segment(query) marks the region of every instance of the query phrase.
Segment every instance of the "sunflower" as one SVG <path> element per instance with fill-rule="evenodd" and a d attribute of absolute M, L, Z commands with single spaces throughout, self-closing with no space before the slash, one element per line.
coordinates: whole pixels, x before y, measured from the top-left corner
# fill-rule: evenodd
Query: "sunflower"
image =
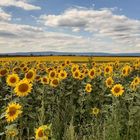
<path fill-rule="evenodd" d="M 85 87 L 85 91 L 89 93 L 92 91 L 92 85 L 88 83 L 87 83 Z"/>
<path fill-rule="evenodd" d="M 121 84 L 117 84 L 113 86 L 111 90 L 112 94 L 115 96 L 121 96 L 124 92 L 124 88 Z"/>
<path fill-rule="evenodd" d="M 35 136 L 36 140 L 48 140 L 49 134 L 50 136 L 50 130 L 51 132 L 50 127 L 51 126 L 43 125 L 41 126 L 40 127 L 36 129 L 35 134 Z"/>
<path fill-rule="evenodd" d="M 66 64 L 64 63 L 63 64 L 62 62 L 61 67 L 63 70 L 66 66 Z"/>
<path fill-rule="evenodd" d="M 25 78 L 30 81 L 33 81 L 35 78 L 36 74 L 35 70 L 32 69 L 30 70 L 25 74 Z"/>
<path fill-rule="evenodd" d="M 60 68 L 58 68 L 57 71 L 58 75 L 62 69 Z"/>
<path fill-rule="evenodd" d="M 48 73 L 50 72 L 50 68 L 46 67 L 45 69 L 47 74 Z"/>
<path fill-rule="evenodd" d="M 134 70 L 138 70 L 139 69 L 139 65 L 137 64 L 136 64 L 132 67 L 134 67 Z"/>
<path fill-rule="evenodd" d="M 51 79 L 50 84 L 52 87 L 57 87 L 59 83 L 59 79 L 57 78 L 53 78 L 55 79 Z"/>
<path fill-rule="evenodd" d="M 7 84 L 8 85 L 12 87 L 15 87 L 16 85 L 19 81 L 19 76 L 16 74 L 10 74 L 12 75 L 8 75 L 6 80 Z"/>
<path fill-rule="evenodd" d="M 73 64 L 71 68 L 71 72 L 73 73 L 77 70 L 79 70 L 79 65 L 75 64 Z"/>
<path fill-rule="evenodd" d="M 85 70 L 84 71 L 84 67 L 81 71 L 81 74 L 83 74 Z"/>
<path fill-rule="evenodd" d="M 114 65 L 115 69 L 117 70 L 119 67 L 119 61 L 116 61 Z"/>
<path fill-rule="evenodd" d="M 48 136 L 47 138 L 44 133 L 44 129 L 40 127 L 36 130 L 35 134 L 36 132 L 36 140 L 46 140 L 44 139 L 48 140 Z"/>
<path fill-rule="evenodd" d="M 57 75 L 56 71 L 54 70 L 53 70 L 49 72 L 49 78 L 52 79 L 56 77 Z"/>
<path fill-rule="evenodd" d="M 85 63 L 83 63 L 82 66 L 85 70 L 87 68 L 87 64 Z"/>
<path fill-rule="evenodd" d="M 122 70 L 122 75 L 124 76 L 128 76 L 128 72 L 126 67 L 125 66 Z"/>
<path fill-rule="evenodd" d="M 113 77 L 108 77 L 110 78 L 107 78 L 105 82 L 107 87 L 111 88 L 114 82 L 115 81 L 111 78 Z"/>
<path fill-rule="evenodd" d="M 21 69 L 20 67 L 14 67 L 13 70 L 14 73 L 19 73 Z"/>
<path fill-rule="evenodd" d="M 137 78 L 134 78 L 133 82 L 136 86 L 137 85 L 140 83 L 140 78 L 139 77 L 135 77 Z"/>
<path fill-rule="evenodd" d="M 63 70 L 61 70 L 58 75 L 59 78 L 62 79 L 66 79 L 67 75 L 67 72 Z"/>
<path fill-rule="evenodd" d="M 45 73 L 45 69 L 46 68 L 40 70 L 41 73 Z"/>
<path fill-rule="evenodd" d="M 25 74 L 27 72 L 29 68 L 26 66 L 27 67 L 23 67 L 22 70 Z"/>
<path fill-rule="evenodd" d="M 26 66 L 25 63 L 21 63 L 20 66 L 20 68 L 24 68 Z"/>
<path fill-rule="evenodd" d="M 136 91 L 138 85 L 133 82 L 131 82 L 130 87 L 131 90 Z"/>
<path fill-rule="evenodd" d="M 54 66 L 54 70 L 57 70 L 58 68 L 58 66 Z"/>
<path fill-rule="evenodd" d="M 49 84 L 50 80 L 48 77 L 42 77 L 41 79 L 41 83 L 44 84 L 42 85 Z"/>
<path fill-rule="evenodd" d="M 14 90 L 16 94 L 16 95 L 21 96 L 26 96 L 31 92 L 32 88 L 32 84 L 30 83 L 29 82 L 27 79 L 24 79 L 20 81 L 16 86 Z"/>
<path fill-rule="evenodd" d="M 7 75 L 8 71 L 7 69 L 3 68 L 1 69 L 0 70 L 0 77 L 3 77 Z"/>
<path fill-rule="evenodd" d="M 79 80 L 83 80 L 85 78 L 85 74 L 83 73 L 81 73 L 79 77 Z"/>
<path fill-rule="evenodd" d="M 65 64 L 69 66 L 71 62 L 69 61 L 71 60 L 65 60 Z"/>
<path fill-rule="evenodd" d="M 79 78 L 81 74 L 79 70 L 78 69 L 72 73 L 73 77 L 73 78 L 78 79 L 79 79 Z"/>
<path fill-rule="evenodd" d="M 105 75 L 109 75 L 112 74 L 113 70 L 112 66 L 109 65 L 104 68 L 104 73 Z"/>
<path fill-rule="evenodd" d="M 16 103 L 9 103 L 6 109 L 6 114 L 5 115 L 7 122 L 12 122 L 16 119 L 17 119 L 18 116 L 22 113 L 21 108 L 22 108 L 20 104 Z"/>
<path fill-rule="evenodd" d="M 99 114 L 100 110 L 99 108 L 95 107 L 93 108 L 92 109 L 91 115 L 92 113 L 92 115 L 96 115 L 97 116 Z"/>
<path fill-rule="evenodd" d="M 94 68 L 93 68 L 89 70 L 88 74 L 90 78 L 91 79 L 95 78 L 95 72 L 96 72 Z"/>
<path fill-rule="evenodd" d="M 41 80 L 41 76 L 40 75 L 36 75 L 35 77 L 35 81 L 38 82 L 42 81 Z"/>
<path fill-rule="evenodd" d="M 96 71 L 98 76 L 100 76 L 102 72 L 101 68 L 98 68 L 97 71 Z"/>
<path fill-rule="evenodd" d="M 122 71 L 122 75 L 125 76 L 125 77 L 129 75 L 131 71 L 131 67 L 130 66 L 127 66 L 123 67 Z"/>
<path fill-rule="evenodd" d="M 84 71 L 84 75 L 85 73 L 87 75 L 89 72 L 88 68 L 87 70 L 86 68 Z"/>
<path fill-rule="evenodd" d="M 27 64 L 29 67 L 31 65 L 31 61 L 28 61 Z"/>
<path fill-rule="evenodd" d="M 129 74 L 132 70 L 131 66 L 128 66 L 127 69 L 127 70 Z"/>
<path fill-rule="evenodd" d="M 96 62 L 92 62 L 92 66 L 95 67 L 96 66 Z"/>
<path fill-rule="evenodd" d="M 40 61 L 37 65 L 37 68 L 41 70 L 42 69 L 44 68 L 44 64 L 41 62 Z"/>

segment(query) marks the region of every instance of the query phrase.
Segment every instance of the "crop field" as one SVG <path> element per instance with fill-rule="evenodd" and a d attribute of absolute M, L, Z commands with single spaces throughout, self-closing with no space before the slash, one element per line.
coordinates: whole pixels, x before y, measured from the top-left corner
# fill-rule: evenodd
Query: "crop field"
<path fill-rule="evenodd" d="M 140 140 L 140 57 L 101 57 L 67 56 L 49 56 L 47 57 L 1 57 L 0 60 L 0 140 Z"/>
<path fill-rule="evenodd" d="M 21 57 L 0 57 L 0 61 L 13 61 L 17 60 L 22 61 L 28 61 L 30 59 L 32 61 L 62 61 L 69 60 L 75 62 L 88 62 L 90 58 L 92 61 L 101 62 L 116 61 L 127 62 L 132 61 L 138 59 L 138 57 L 106 57 L 108 56 L 102 57 L 104 56 L 100 57 L 98 55 L 98 57 L 82 56 L 35 56 L 37 57 L 32 56 L 28 57 L 28 56 L 26 57 L 22 56 L 24 57 L 19 56 Z"/>

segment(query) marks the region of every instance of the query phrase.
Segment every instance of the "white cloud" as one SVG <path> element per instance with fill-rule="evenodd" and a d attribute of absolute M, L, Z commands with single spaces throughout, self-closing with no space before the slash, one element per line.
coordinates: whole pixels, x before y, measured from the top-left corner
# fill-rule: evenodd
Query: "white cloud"
<path fill-rule="evenodd" d="M 111 10 L 107 9 L 101 10 L 97 10 L 89 9 L 91 10 L 80 8 L 82 9 L 70 9 L 59 15 L 42 15 L 40 18 L 47 27 L 43 28 L 34 26 L 11 23 L 11 15 L 10 15 L 2 10 L 1 9 L 1 13 L 8 14 L 9 16 L 1 16 L 3 14 L 0 14 L 0 51 L 1 53 L 16 52 L 21 52 L 36 51 L 34 52 L 43 51 L 58 51 L 63 52 L 61 51 L 70 52 L 108 52 L 112 53 L 117 52 L 140 52 L 140 21 L 127 18 L 126 16 L 120 15 L 114 15 Z M 54 29 L 57 28 L 56 32 L 52 32 L 48 30 L 50 26 Z M 84 35 L 84 33 L 80 34 L 83 30 L 88 33 L 90 32 L 89 36 L 88 34 Z M 72 33 L 69 30 L 65 31 L 66 28 L 71 29 Z"/>
<path fill-rule="evenodd" d="M 1 53 L 14 52 L 28 52 L 32 51 L 36 52 L 41 51 L 49 51 L 68 52 L 122 52 L 122 50 L 127 50 L 127 52 L 132 52 L 131 48 L 123 47 L 122 49 L 118 49 L 118 45 L 113 43 L 114 42 L 108 42 L 104 40 L 103 40 L 101 36 L 93 37 L 95 38 L 89 37 L 89 38 L 81 36 L 72 35 L 64 33 L 56 32 L 52 32 L 44 31 L 44 30 L 40 28 L 27 25 L 21 25 L 2 22 L 0 24 L 0 51 Z M 134 49 L 133 52 L 135 52 Z"/>
<path fill-rule="evenodd" d="M 11 52 L 16 52 L 39 51 L 71 51 L 71 47 L 72 49 L 74 47 L 73 51 L 79 50 L 81 49 L 82 51 L 82 46 L 88 43 L 88 41 L 87 39 L 80 36 L 71 35 L 63 33 L 53 32 L 47 32 L 40 28 L 27 25 L 23 25 L 13 24 L 5 22 L 0 22 L 0 52 L 2 53 Z"/>
<path fill-rule="evenodd" d="M 63 13 L 59 15 L 42 15 L 41 14 L 40 19 L 43 20 L 45 25 L 55 27 L 62 27 L 60 26 L 65 27 L 86 27 L 86 26 L 94 21 L 94 22 L 99 19 L 103 19 L 103 17 L 106 18 L 110 17 L 112 13 L 110 12 L 112 11 L 107 10 L 103 10 L 99 11 L 83 9 L 70 9 L 68 10 L 67 10 Z"/>
<path fill-rule="evenodd" d="M 60 28 L 67 28 L 76 29 L 72 31 L 75 31 L 77 28 L 79 32 L 79 30 L 82 29 L 87 32 L 93 33 L 94 36 L 98 35 L 103 36 L 107 38 L 109 37 L 111 40 L 118 44 L 118 48 L 121 49 L 123 49 L 119 47 L 120 44 L 125 45 L 129 48 L 130 47 L 136 47 L 137 45 L 140 41 L 140 20 L 137 20 L 131 19 L 123 15 L 116 15 L 112 12 L 115 10 L 117 10 L 116 6 L 115 8 L 109 8 L 111 9 L 105 8 L 103 8 L 99 10 L 91 9 L 76 9 L 78 8 L 70 9 L 66 10 L 65 12 L 59 15 L 41 15 L 40 18 L 41 22 L 45 23 L 43 24 L 49 27 Z M 140 47 L 138 51 L 140 52 Z"/>
<path fill-rule="evenodd" d="M 5 12 L 0 8 L 0 21 L 10 21 L 11 19 L 11 15 Z"/>
<path fill-rule="evenodd" d="M 24 0 L 1 0 L 0 2 L 0 6 L 4 6 L 5 7 L 9 6 L 13 6 L 21 8 L 25 10 L 40 10 L 41 8 L 41 7 L 30 4 L 26 1 Z"/>
<path fill-rule="evenodd" d="M 81 29 L 77 27 L 73 27 L 72 30 L 74 32 L 79 32 L 80 30 Z"/>

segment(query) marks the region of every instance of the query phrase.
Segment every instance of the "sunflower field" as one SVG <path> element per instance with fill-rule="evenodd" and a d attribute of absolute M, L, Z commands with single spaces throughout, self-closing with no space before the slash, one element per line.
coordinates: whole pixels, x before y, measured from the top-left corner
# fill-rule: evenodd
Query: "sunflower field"
<path fill-rule="evenodd" d="M 140 58 L 126 62 L 118 61 L 108 62 L 98 62 L 90 60 L 84 63 L 74 63 L 69 60 L 61 61 L 38 61 L 27 59 L 26 61 L 16 60 L 7 61 L 1 60 L 0 63 L 0 140 L 139 140 L 140 138 Z"/>

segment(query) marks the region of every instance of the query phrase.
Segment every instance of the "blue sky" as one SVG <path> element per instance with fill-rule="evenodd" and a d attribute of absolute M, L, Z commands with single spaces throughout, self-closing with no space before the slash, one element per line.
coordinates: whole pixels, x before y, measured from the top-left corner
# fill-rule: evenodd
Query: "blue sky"
<path fill-rule="evenodd" d="M 140 9 L 140 0 L 6 0 L 2 1 L 0 1 L 0 53 L 21 52 L 32 52 L 43 51 L 78 52 L 103 52 L 114 53 L 127 52 L 125 53 L 140 52 L 140 15 L 139 17 Z"/>

